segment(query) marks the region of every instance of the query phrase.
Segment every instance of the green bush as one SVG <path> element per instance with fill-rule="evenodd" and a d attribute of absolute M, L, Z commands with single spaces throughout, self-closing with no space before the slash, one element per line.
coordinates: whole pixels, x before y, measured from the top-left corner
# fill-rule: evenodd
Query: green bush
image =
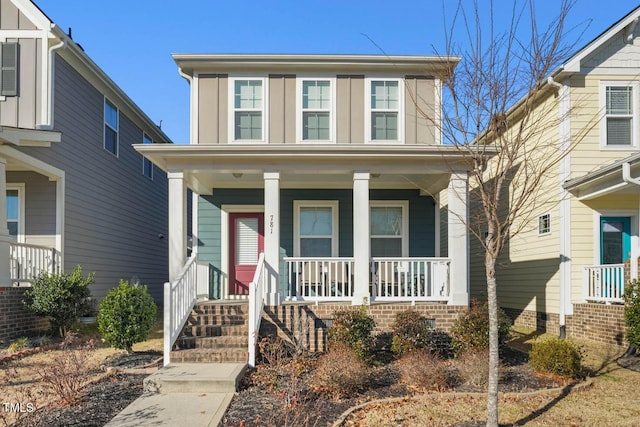
<path fill-rule="evenodd" d="M 429 324 L 429 320 L 413 309 L 396 313 L 396 319 L 392 331 L 392 340 L 391 349 L 394 354 L 401 355 L 413 351 L 421 349 L 425 349 L 431 347 L 431 328 Z"/>
<path fill-rule="evenodd" d="M 579 376 L 582 370 L 581 363 L 582 357 L 580 347 L 570 340 L 557 338 L 537 341 L 533 344 L 532 349 L 529 354 L 530 360 L 530 364 L 536 372 L 554 374 L 566 378 L 575 378 Z"/>
<path fill-rule="evenodd" d="M 37 277 L 30 288 L 25 291 L 23 302 L 27 309 L 40 316 L 48 316 L 53 330 L 64 336 L 73 323 L 86 311 L 90 293 L 89 287 L 94 281 L 94 274 L 83 277 L 81 266 L 77 266 L 70 274 L 51 274 L 45 273 Z"/>
<path fill-rule="evenodd" d="M 100 303 L 98 314 L 98 327 L 102 336 L 107 343 L 118 349 L 125 349 L 129 353 L 133 352 L 132 345 L 145 340 L 155 321 L 156 307 L 152 297 L 148 294 L 146 286 L 129 285 L 128 281 L 121 280 L 117 288 L 111 289 Z"/>
<path fill-rule="evenodd" d="M 489 324 L 488 303 L 479 304 L 475 299 L 471 304 L 471 308 L 457 319 L 451 330 L 452 344 L 455 354 L 459 355 L 468 349 L 479 350 L 489 349 Z M 511 322 L 503 310 L 498 309 L 498 337 L 500 345 L 504 344 L 509 337 Z"/>
<path fill-rule="evenodd" d="M 626 285 L 624 294 L 625 308 L 624 312 L 627 329 L 626 335 L 628 343 L 636 348 L 640 348 L 640 281 L 636 280 L 632 280 Z"/>
<path fill-rule="evenodd" d="M 335 312 L 333 324 L 328 330 L 328 338 L 329 346 L 339 344 L 344 344 L 351 348 L 361 360 L 367 360 L 372 356 L 374 344 L 372 333 L 376 325 L 374 319 L 367 314 L 366 308 L 363 304 L 359 310 L 348 310 Z"/>

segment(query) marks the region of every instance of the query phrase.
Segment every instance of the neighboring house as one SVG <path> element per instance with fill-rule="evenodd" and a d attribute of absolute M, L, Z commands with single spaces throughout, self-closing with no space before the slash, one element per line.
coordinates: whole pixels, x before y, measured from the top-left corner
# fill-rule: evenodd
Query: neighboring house
<path fill-rule="evenodd" d="M 554 194 L 555 201 L 539 211 L 537 220 L 530 227 L 511 239 L 498 268 L 498 297 L 501 306 L 519 323 L 551 332 L 621 344 L 624 337 L 622 295 L 626 279 L 638 277 L 637 259 L 640 255 L 640 181 L 634 179 L 640 176 L 640 45 L 640 6 L 623 18 L 577 52 L 552 73 L 538 105 L 539 113 L 552 107 L 557 122 L 552 129 L 545 129 L 548 138 L 559 142 L 558 149 L 565 149 L 567 154 L 543 184 L 542 194 Z M 479 256 L 481 250 L 477 243 L 472 245 L 471 294 L 483 298 L 486 294 L 484 266 Z"/>
<path fill-rule="evenodd" d="M 0 47 L 2 55 L 0 85 L 0 191 L 7 194 L 0 204 L 0 223 L 6 223 L 7 227 L 0 227 L 0 285 L 24 284 L 43 271 L 69 271 L 79 264 L 85 273 L 95 272 L 95 284 L 91 290 L 94 297 L 101 297 L 121 279 L 137 279 L 148 286 L 156 301 L 162 301 L 162 284 L 167 280 L 167 175 L 134 150 L 132 144 L 166 143 L 170 140 L 151 120 L 86 54 L 81 47 L 62 31 L 32 2 L 25 0 L 3 0 L 0 4 Z"/>
<path fill-rule="evenodd" d="M 169 271 L 174 293 L 187 292 L 181 317 L 198 296 L 220 300 L 246 300 L 252 281 L 264 286 L 264 303 L 272 306 L 304 301 L 314 310 L 322 310 L 323 303 L 369 304 L 412 303 L 425 306 L 443 327 L 451 323 L 456 314 L 468 307 L 468 234 L 459 220 L 466 217 L 467 174 L 455 148 L 442 145 L 440 132 L 441 82 L 457 59 L 428 56 L 338 55 L 180 55 L 173 56 L 191 89 L 191 145 L 136 145 L 137 149 L 169 175 Z M 450 254 L 441 254 L 437 194 L 447 187 L 460 196 L 451 207 L 448 235 Z M 194 255 L 181 276 L 185 261 L 186 186 L 194 191 Z M 394 320 L 387 314 L 386 323 Z"/>

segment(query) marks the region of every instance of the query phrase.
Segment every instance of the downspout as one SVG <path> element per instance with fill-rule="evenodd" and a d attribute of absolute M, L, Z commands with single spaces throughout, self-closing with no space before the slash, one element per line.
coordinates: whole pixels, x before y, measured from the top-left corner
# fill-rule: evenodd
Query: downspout
<path fill-rule="evenodd" d="M 54 59 L 55 51 L 67 47 L 67 39 L 65 36 L 60 43 L 52 46 L 48 49 L 49 55 L 48 79 L 46 100 L 45 102 L 47 106 L 46 122 L 36 126 L 40 130 L 53 130 L 54 124 L 54 104 L 53 100 L 54 82 Z"/>
<path fill-rule="evenodd" d="M 631 177 L 630 167 L 630 163 L 626 162 L 622 164 L 622 173 L 623 181 L 635 185 L 640 186 L 640 179 Z M 631 277 L 637 278 L 638 274 L 637 264 L 637 260 L 633 260 L 636 262 L 630 263 Z M 625 356 L 630 356 L 636 354 L 636 349 L 634 345 L 630 345 L 625 353 Z"/>

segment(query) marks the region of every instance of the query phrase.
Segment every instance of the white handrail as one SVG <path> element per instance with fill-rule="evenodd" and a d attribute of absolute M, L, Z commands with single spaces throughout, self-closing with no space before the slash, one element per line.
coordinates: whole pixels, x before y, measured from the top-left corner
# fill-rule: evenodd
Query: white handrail
<path fill-rule="evenodd" d="M 52 274 L 60 272 L 61 265 L 61 258 L 60 253 L 54 248 L 30 244 L 18 243 L 10 243 L 10 270 L 11 280 L 15 282 L 20 281 L 32 281 L 40 275 L 44 273 Z"/>
<path fill-rule="evenodd" d="M 613 303 L 623 303 L 623 298 L 625 281 L 624 264 L 608 264 L 606 265 L 600 265 L 584 267 L 584 281 L 583 294 L 586 301 Z"/>
<path fill-rule="evenodd" d="M 257 264 L 253 279 L 249 286 L 249 324 L 248 347 L 249 358 L 248 363 L 251 367 L 255 367 L 257 337 L 259 333 L 260 326 L 264 304 L 265 260 L 264 252 L 261 252 Z"/>
<path fill-rule="evenodd" d="M 188 260 L 178 276 L 173 282 L 165 282 L 164 288 L 164 365 L 170 364 L 170 355 L 172 347 L 182 330 L 196 301 L 197 283 L 197 271 L 196 254 L 193 254 Z"/>

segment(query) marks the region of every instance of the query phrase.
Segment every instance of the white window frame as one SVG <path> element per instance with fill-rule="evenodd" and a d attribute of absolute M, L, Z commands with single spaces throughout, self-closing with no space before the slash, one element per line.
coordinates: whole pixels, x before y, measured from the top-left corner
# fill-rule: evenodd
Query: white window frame
<path fill-rule="evenodd" d="M 339 252 L 339 202 L 336 200 L 294 200 L 293 206 L 294 210 L 294 257 L 300 257 L 300 209 L 303 207 L 321 207 L 323 208 L 330 207 L 332 211 L 332 228 L 331 257 L 337 257 Z"/>
<path fill-rule="evenodd" d="M 367 76 L 365 79 L 365 115 L 364 119 L 365 125 L 365 139 L 367 143 L 374 144 L 393 144 L 404 143 L 405 125 L 405 83 L 403 78 L 384 76 Z M 398 83 L 398 110 L 373 110 L 371 107 L 371 86 L 373 81 L 392 81 Z M 393 140 L 377 140 L 372 139 L 371 124 L 372 113 L 377 111 L 388 112 L 397 111 L 398 117 L 398 122 L 397 139 Z"/>
<path fill-rule="evenodd" d="M 639 132 L 640 128 L 639 113 L 640 105 L 639 98 L 639 92 L 640 82 L 636 81 L 622 80 L 604 80 L 600 82 L 600 108 L 601 114 L 600 127 L 600 144 L 602 150 L 631 150 L 639 147 Z M 606 98 L 606 89 L 609 87 L 632 87 L 632 136 L 630 145 L 607 145 L 607 120 L 608 116 L 606 112 L 607 99 Z"/>
<path fill-rule="evenodd" d="M 154 170 L 154 166 L 152 162 L 148 159 L 146 157 L 142 156 L 142 172 L 143 176 L 144 176 L 152 180 L 153 180 Z M 143 133 L 143 139 L 142 143 L 145 144 L 153 144 L 153 139 L 144 132 Z M 145 174 L 145 166 L 148 165 L 149 167 L 149 174 Z"/>
<path fill-rule="evenodd" d="M 228 78 L 228 108 L 229 112 L 228 116 L 228 129 L 229 141 L 232 143 L 244 144 L 249 143 L 268 143 L 267 133 L 268 135 L 268 108 L 269 102 L 268 91 L 268 79 L 266 76 L 244 75 L 235 75 Z M 255 109 L 252 111 L 261 111 L 262 115 L 262 139 L 235 139 L 235 115 L 236 111 L 235 104 L 235 82 L 239 80 L 245 80 L 262 81 L 263 97 L 262 109 Z M 249 109 L 238 109 L 238 111 L 249 111 Z"/>
<path fill-rule="evenodd" d="M 538 216 L 538 236 L 543 236 L 550 235 L 552 231 L 551 219 L 551 215 L 550 211 L 545 213 Z M 544 216 L 548 217 L 547 222 L 548 220 L 548 227 L 546 231 L 541 230 L 541 222 Z"/>
<path fill-rule="evenodd" d="M 106 97 L 104 97 L 103 110 L 103 147 L 106 151 L 115 156 L 119 158 L 119 125 L 120 121 L 119 112 L 119 108 L 111 101 Z M 106 148 L 106 142 L 105 127 L 108 127 L 116 133 L 115 153 L 110 150 Z M 116 129 L 107 122 L 106 117 L 107 105 L 109 105 L 115 109 L 116 113 Z"/>
<path fill-rule="evenodd" d="M 400 236 L 402 241 L 401 248 L 402 253 L 401 257 L 405 258 L 409 256 L 409 200 L 370 200 L 370 216 L 371 214 L 371 208 L 376 207 L 400 207 L 402 211 L 401 217 L 402 219 L 402 227 Z M 370 233 L 369 239 L 376 238 L 398 238 L 395 236 L 375 236 Z"/>
<path fill-rule="evenodd" d="M 25 243 L 25 183 L 12 183 L 6 185 L 6 191 L 7 191 L 12 190 L 18 192 L 18 233 L 16 237 L 16 243 Z M 7 222 L 9 221 L 7 217 Z M 6 198 L 6 192 L 5 193 Z"/>
<path fill-rule="evenodd" d="M 314 76 L 297 76 L 296 81 L 296 139 L 298 143 L 323 144 L 336 143 L 336 93 L 336 76 Z M 329 81 L 330 87 L 330 95 L 331 97 L 329 109 L 303 109 L 303 84 L 308 81 Z M 303 125 L 303 114 L 308 111 L 313 112 L 328 112 L 330 125 L 329 136 L 329 140 L 319 140 L 303 139 L 304 132 Z"/>

